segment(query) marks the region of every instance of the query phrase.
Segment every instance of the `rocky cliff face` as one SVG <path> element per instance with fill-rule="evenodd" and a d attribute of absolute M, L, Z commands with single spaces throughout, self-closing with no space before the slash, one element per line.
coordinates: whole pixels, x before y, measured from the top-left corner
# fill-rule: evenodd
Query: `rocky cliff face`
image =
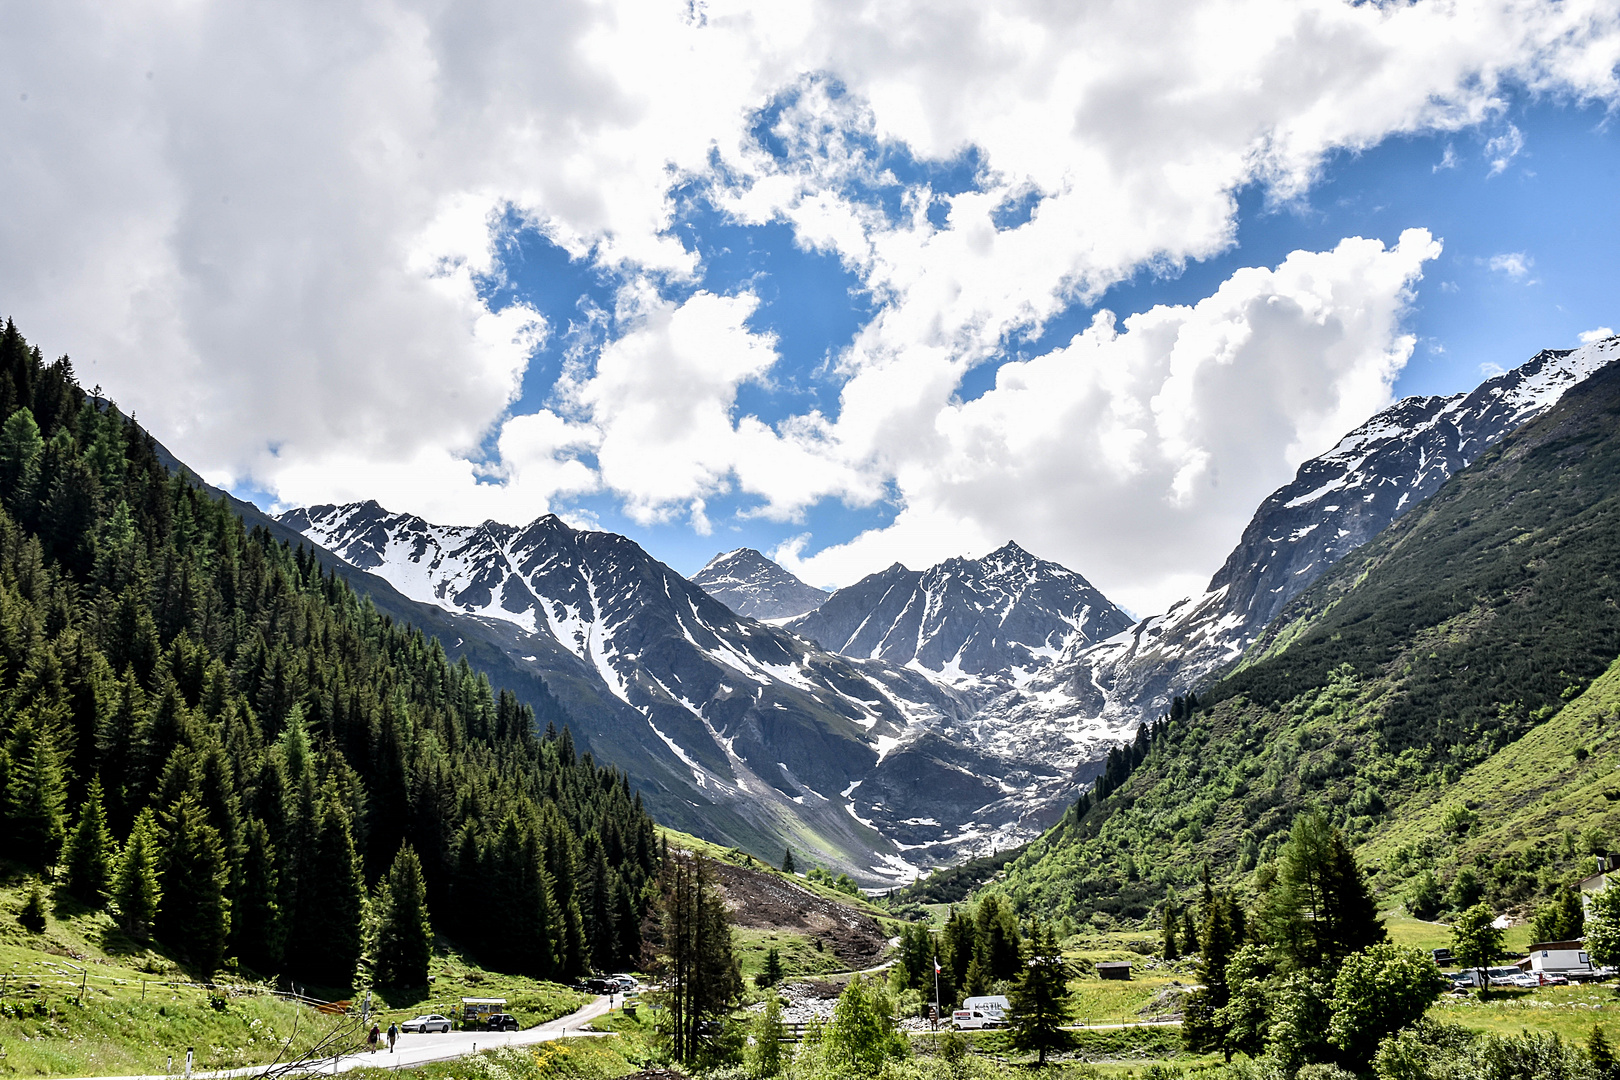
<path fill-rule="evenodd" d="M 786 627 L 836 653 L 911 667 L 948 686 L 980 692 L 1024 684 L 1074 644 L 1098 642 L 1130 626 L 1131 619 L 1076 572 L 1029 554 L 1013 542 L 980 559 L 954 558 L 918 572 L 897 564 L 836 592 L 815 611 L 789 622 Z"/>

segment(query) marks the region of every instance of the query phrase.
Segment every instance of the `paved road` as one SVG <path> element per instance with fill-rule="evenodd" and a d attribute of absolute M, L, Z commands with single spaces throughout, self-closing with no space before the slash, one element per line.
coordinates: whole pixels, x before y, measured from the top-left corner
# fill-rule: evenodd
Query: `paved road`
<path fill-rule="evenodd" d="M 560 1038 L 593 1034 L 580 1030 L 591 1021 L 610 1012 L 610 997 L 601 996 L 576 1012 L 534 1027 L 514 1032 L 454 1032 L 435 1034 L 402 1034 L 392 1054 L 385 1048 L 374 1053 L 366 1051 L 313 1063 L 304 1075 L 328 1075 L 368 1067 L 393 1068 L 407 1067 L 465 1056 L 476 1051 L 498 1047 L 532 1045 Z M 228 1070 L 193 1072 L 193 1080 L 223 1080 L 261 1075 L 268 1066 L 261 1065 Z M 175 1074 L 153 1076 L 82 1078 L 78 1080 L 176 1080 Z"/>

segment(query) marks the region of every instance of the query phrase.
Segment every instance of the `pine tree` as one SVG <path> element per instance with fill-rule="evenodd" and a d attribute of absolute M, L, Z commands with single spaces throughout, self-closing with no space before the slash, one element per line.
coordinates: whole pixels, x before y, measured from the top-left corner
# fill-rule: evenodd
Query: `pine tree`
<path fill-rule="evenodd" d="M 791 848 L 786 848 L 781 866 L 783 872 L 791 874 L 796 873 L 796 867 Z"/>
<path fill-rule="evenodd" d="M 1177 918 L 1173 903 L 1167 900 L 1162 913 L 1162 956 L 1165 961 L 1172 962 L 1179 959 L 1180 953 L 1176 930 Z"/>
<path fill-rule="evenodd" d="M 167 838 L 162 863 L 162 898 L 155 926 L 156 935 L 204 978 L 211 976 L 222 964 L 230 927 L 230 909 L 227 894 L 229 871 L 223 842 L 196 797 L 188 792 L 163 815 Z"/>
<path fill-rule="evenodd" d="M 375 904 L 377 927 L 373 949 L 375 979 L 379 986 L 413 988 L 427 986 L 433 938 L 427 903 L 426 885 L 418 857 L 407 841 L 402 845 L 385 879 L 380 883 Z"/>
<path fill-rule="evenodd" d="M 161 836 L 155 814 L 150 808 L 144 808 L 137 817 L 119 860 L 113 881 L 112 898 L 118 909 L 121 923 L 128 932 L 139 935 L 147 932 L 156 917 L 162 898 L 162 891 L 159 870 Z"/>
<path fill-rule="evenodd" d="M 248 968 L 262 975 L 269 975 L 279 971 L 284 956 L 286 929 L 279 901 L 280 889 L 277 855 L 268 827 L 258 818 L 250 816 L 243 830 L 244 844 L 232 907 L 232 940 L 234 953 Z"/>
<path fill-rule="evenodd" d="M 1276 877 L 1261 900 L 1259 918 L 1262 934 L 1278 951 L 1284 971 L 1319 967 L 1384 939 L 1384 931 L 1364 878 L 1341 831 L 1331 827 L 1320 811 L 1312 810 L 1299 814 L 1280 856 Z"/>
<path fill-rule="evenodd" d="M 28 866 L 42 869 L 52 865 L 60 853 L 64 835 L 64 807 L 66 792 L 56 752 L 42 730 L 41 720 L 36 716 L 25 719 L 19 726 L 7 751 L 10 765 L 5 794 L 5 852 Z"/>
<path fill-rule="evenodd" d="M 775 986 L 781 982 L 784 972 L 779 947 L 772 946 L 768 949 L 763 969 L 760 974 L 755 977 L 756 986 L 763 988 Z"/>
<path fill-rule="evenodd" d="M 111 887 L 114 867 L 115 845 L 107 825 L 100 777 L 92 777 L 86 799 L 80 810 L 78 821 L 65 842 L 61 859 L 66 874 L 65 885 L 69 893 L 86 904 L 100 907 Z"/>
<path fill-rule="evenodd" d="M 1040 1065 L 1044 1066 L 1049 1052 L 1066 1048 L 1071 1040 L 1068 1032 L 1062 1029 L 1069 1021 L 1070 1005 L 1069 968 L 1049 926 L 1037 919 L 1032 924 L 1026 947 L 1024 972 L 1009 996 L 1011 1011 L 1010 1023 L 1013 1047 L 1021 1051 L 1038 1051 Z"/>
<path fill-rule="evenodd" d="M 351 986 L 362 951 L 364 894 L 349 818 L 338 796 L 335 784 L 329 782 L 322 794 L 311 847 L 300 869 L 297 908 L 287 952 L 290 967 L 322 987 L 343 988 Z"/>
<path fill-rule="evenodd" d="M 660 884 L 659 931 L 662 949 L 657 963 L 669 996 L 671 1016 L 671 1052 L 676 1061 L 691 1062 L 699 1052 L 698 1033 L 703 1022 L 724 1015 L 742 989 L 740 971 L 732 953 L 729 914 L 713 883 L 705 861 L 701 857 L 681 856 L 665 860 Z"/>

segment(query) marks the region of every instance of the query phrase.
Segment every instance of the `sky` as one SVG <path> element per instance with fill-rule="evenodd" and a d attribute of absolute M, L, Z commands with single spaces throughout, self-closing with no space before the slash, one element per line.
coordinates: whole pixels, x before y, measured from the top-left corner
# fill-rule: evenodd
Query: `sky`
<path fill-rule="evenodd" d="M 0 311 L 52 357 L 63 354 L 203 476 L 269 509 L 367 499 L 447 525 L 558 514 L 576 525 L 621 531 L 685 574 L 719 552 L 752 545 L 818 586 L 843 586 L 898 561 L 915 568 L 1015 542 L 1074 569 L 1138 615 L 1202 590 L 1264 495 L 1398 396 L 1458 393 L 1546 348 L 1570 348 L 1620 326 L 1620 8 L 1611 0 L 1343 3 L 1326 0 L 1134 0 L 1130 3 L 585 0 L 238 4 L 0 4 Z"/>

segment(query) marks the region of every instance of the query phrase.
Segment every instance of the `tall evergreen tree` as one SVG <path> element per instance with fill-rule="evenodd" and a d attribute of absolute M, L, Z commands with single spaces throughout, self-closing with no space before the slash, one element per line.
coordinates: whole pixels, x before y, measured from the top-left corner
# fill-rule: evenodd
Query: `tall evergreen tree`
<path fill-rule="evenodd" d="M 377 927 L 373 947 L 374 971 L 377 984 L 386 987 L 427 987 L 433 935 L 427 904 L 427 890 L 419 859 L 407 841 L 402 845 L 385 879 L 380 883 L 375 905 Z"/>
<path fill-rule="evenodd" d="M 161 832 L 154 812 L 148 806 L 136 818 L 119 860 L 113 881 L 112 898 L 118 910 L 121 924 L 131 934 L 144 934 L 155 920 L 162 898 L 162 886 L 160 874 Z"/>
<path fill-rule="evenodd" d="M 322 794 L 311 847 L 300 871 L 298 905 L 288 952 L 295 968 L 320 985 L 340 988 L 350 986 L 363 948 L 364 893 L 349 817 L 334 784 L 329 782 Z"/>
<path fill-rule="evenodd" d="M 699 1033 L 703 1024 L 727 1013 L 742 988 L 740 970 L 732 953 L 730 920 L 725 904 L 716 889 L 706 863 L 701 857 L 681 855 L 664 861 L 658 911 L 661 952 L 657 964 L 669 997 L 671 1016 L 671 1052 L 676 1061 L 691 1062 L 699 1054 Z"/>
<path fill-rule="evenodd" d="M 20 723 L 8 748 L 9 771 L 5 792 L 4 853 L 32 867 L 44 868 L 53 864 L 60 853 L 64 834 L 64 809 L 66 790 L 56 752 L 46 731 L 47 722 L 36 714 Z"/>
<path fill-rule="evenodd" d="M 1069 969 L 1050 926 L 1037 918 L 1032 924 L 1025 951 L 1025 971 L 1009 996 L 1012 1044 L 1017 1050 L 1038 1052 L 1040 1065 L 1044 1066 L 1049 1052 L 1064 1049 L 1070 1044 L 1070 1035 L 1064 1028 L 1069 1022 L 1070 1010 Z"/>
<path fill-rule="evenodd" d="M 235 954 L 248 968 L 262 975 L 269 975 L 280 971 L 286 944 L 286 926 L 279 900 L 280 888 L 277 854 L 268 826 L 256 817 L 250 817 L 244 828 L 243 850 L 232 907 L 232 943 Z"/>
<path fill-rule="evenodd" d="M 61 860 L 65 873 L 65 885 L 69 893 L 86 904 L 99 907 L 111 888 L 114 866 L 115 844 L 107 825 L 100 777 L 92 777 L 89 790 L 80 811 L 78 821 L 65 842 Z"/>
<path fill-rule="evenodd" d="M 207 813 L 190 792 L 170 807 L 163 820 L 167 840 L 162 859 L 162 898 L 154 930 L 159 937 L 179 954 L 198 975 L 209 977 L 222 965 L 230 926 L 230 910 L 227 892 L 229 873 L 225 850 L 218 831 L 208 821 Z"/>

